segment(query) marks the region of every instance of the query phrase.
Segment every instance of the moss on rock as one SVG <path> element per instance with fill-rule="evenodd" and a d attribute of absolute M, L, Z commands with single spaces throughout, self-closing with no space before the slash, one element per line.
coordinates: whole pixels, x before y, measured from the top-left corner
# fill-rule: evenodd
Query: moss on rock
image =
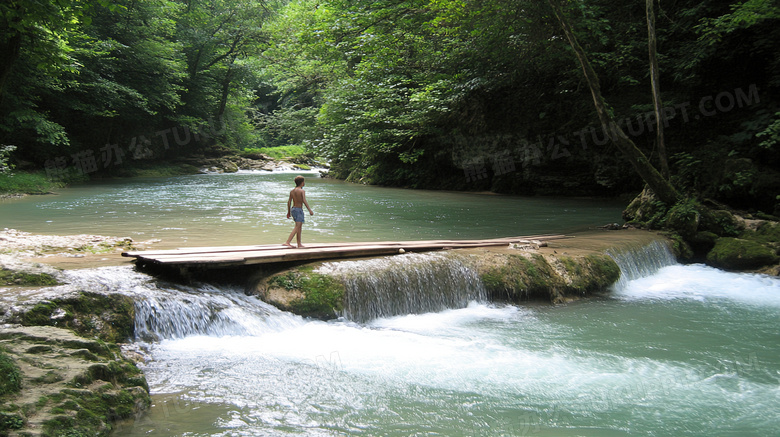
<path fill-rule="evenodd" d="M 707 263 L 713 266 L 730 270 L 736 270 L 755 269 L 764 266 L 774 264 L 778 262 L 778 257 L 774 251 L 758 242 L 750 240 L 728 237 L 724 237 L 717 240 L 713 248 L 707 255 Z"/>
<path fill-rule="evenodd" d="M 483 257 L 478 261 L 481 278 L 491 299 L 515 302 L 538 300 L 560 303 L 569 299 L 586 296 L 592 293 L 604 290 L 619 279 L 620 271 L 615 261 L 605 255 L 590 255 L 582 257 L 545 257 L 541 255 L 508 254 L 497 256 Z"/>
<path fill-rule="evenodd" d="M 480 269 L 480 278 L 485 286 L 490 298 L 515 302 L 538 299 L 545 300 L 553 300 L 560 294 L 560 290 L 565 286 L 564 280 L 546 260 L 543 256 L 539 255 L 524 256 L 520 254 L 511 254 L 502 257 L 502 260 L 495 260 L 495 264 L 486 262 Z"/>
<path fill-rule="evenodd" d="M 605 255 L 590 255 L 580 258 L 561 257 L 567 267 L 567 272 L 571 280 L 569 287 L 572 293 L 579 294 L 586 294 L 601 291 L 607 288 L 616 282 L 620 277 L 620 269 L 616 262 L 610 257 Z"/>
<path fill-rule="evenodd" d="M 772 221 L 765 221 L 757 226 L 754 231 L 745 230 L 741 235 L 741 238 L 750 239 L 761 243 L 780 244 L 780 223 Z"/>
<path fill-rule="evenodd" d="M 123 295 L 105 295 L 97 293 L 80 292 L 77 298 L 70 298 L 40 302 L 31 309 L 21 315 L 18 322 L 26 326 L 53 326 L 69 328 L 82 335 L 90 337 L 96 337 L 108 342 L 120 342 L 132 337 L 134 328 L 134 304 L 131 297 Z"/>
<path fill-rule="evenodd" d="M 629 223 L 650 229 L 658 229 L 666 214 L 668 209 L 667 205 L 657 199 L 652 191 L 648 189 L 644 189 L 638 196 L 631 201 L 622 214 L 624 220 Z"/>
<path fill-rule="evenodd" d="M 16 393 L 21 389 L 21 374 L 19 368 L 8 354 L 6 349 L 0 347 L 0 396 Z"/>
<path fill-rule="evenodd" d="M 55 277 L 47 273 L 39 273 L 15 271 L 3 268 L 0 268 L 0 285 L 15 286 L 49 286 L 58 285 L 59 283 Z"/>
<path fill-rule="evenodd" d="M 712 209 L 702 208 L 702 221 L 700 231 L 704 231 L 713 233 L 719 236 L 728 237 L 733 237 L 738 236 L 740 232 L 744 229 L 744 224 L 732 213 L 726 210 L 718 209 Z"/>
<path fill-rule="evenodd" d="M 344 284 L 333 277 L 314 272 L 310 265 L 273 276 L 267 282 L 263 296 L 265 301 L 274 305 L 283 310 L 292 312 L 303 316 L 324 319 L 331 319 L 337 317 L 343 309 L 345 288 Z M 286 298 L 278 298 L 275 289 L 287 290 Z M 291 291 L 293 297 L 289 298 Z"/>
<path fill-rule="evenodd" d="M 509 302 L 541 301 L 557 303 L 604 290 L 619 279 L 620 269 L 610 256 L 594 254 L 585 256 L 555 256 L 517 250 L 502 252 L 485 250 L 478 253 L 468 252 L 466 256 L 453 255 L 453 262 L 471 269 L 485 288 L 488 299 Z M 303 316 L 324 319 L 332 319 L 342 314 L 345 305 L 346 277 L 315 272 L 313 266 L 309 265 L 278 273 L 262 280 L 255 288 L 264 301 L 284 310 Z"/>
<path fill-rule="evenodd" d="M 684 261 L 690 261 L 695 258 L 695 253 L 693 247 L 689 244 L 689 240 L 678 234 L 673 232 L 665 233 L 671 244 L 672 251 L 677 258 Z"/>
<path fill-rule="evenodd" d="M 141 371 L 131 362 L 123 358 L 116 345 L 100 341 L 82 338 L 67 330 L 48 326 L 6 328 L 0 336 L 6 355 L 16 363 L 21 381 L 21 390 L 1 397 L 0 436 L 12 430 L 18 435 L 73 436 L 109 436 L 115 421 L 133 416 L 149 407 L 150 399 L 146 382 Z"/>
<path fill-rule="evenodd" d="M 700 209 L 702 209 L 701 205 L 691 199 L 685 199 L 674 205 L 667 213 L 664 220 L 664 227 L 677 233 L 687 239 L 693 237 L 696 233 L 698 229 L 701 217 Z"/>

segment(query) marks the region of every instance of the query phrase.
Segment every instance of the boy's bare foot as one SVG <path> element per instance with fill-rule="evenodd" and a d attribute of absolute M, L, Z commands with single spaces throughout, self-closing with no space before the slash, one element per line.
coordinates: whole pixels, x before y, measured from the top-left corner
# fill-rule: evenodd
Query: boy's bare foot
<path fill-rule="evenodd" d="M 295 248 L 292 244 L 288 243 L 284 243 L 281 245 L 291 248 Z"/>
<path fill-rule="evenodd" d="M 307 246 L 302 245 L 298 245 L 297 248 L 304 248 Z"/>

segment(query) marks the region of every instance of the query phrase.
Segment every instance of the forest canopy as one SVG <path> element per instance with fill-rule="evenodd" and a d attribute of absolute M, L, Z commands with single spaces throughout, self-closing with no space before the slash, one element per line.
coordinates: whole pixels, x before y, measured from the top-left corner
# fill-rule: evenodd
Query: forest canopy
<path fill-rule="evenodd" d="M 50 178 L 72 173 L 107 177 L 142 160 L 174 161 L 188 156 L 231 153 L 262 147 L 301 145 L 310 155 L 329 160 L 331 176 L 371 184 L 525 194 L 614 195 L 641 190 L 643 184 L 605 132 L 593 106 L 590 89 L 550 4 L 559 4 L 596 73 L 609 114 L 654 165 L 659 163 L 648 55 L 646 3 L 591 0 L 545 2 L 510 0 L 478 2 L 462 0 L 219 0 L 77 1 L 35 2 L 12 0 L 0 4 L 0 167 L 45 171 Z M 778 0 L 655 2 L 655 32 L 666 151 L 673 185 L 683 193 L 693 193 L 741 208 L 777 213 L 780 191 L 780 29 Z"/>

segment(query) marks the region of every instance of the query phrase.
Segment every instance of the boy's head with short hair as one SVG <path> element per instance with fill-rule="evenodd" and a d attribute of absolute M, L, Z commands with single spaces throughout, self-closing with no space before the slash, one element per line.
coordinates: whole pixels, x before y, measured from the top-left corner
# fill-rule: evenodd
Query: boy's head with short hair
<path fill-rule="evenodd" d="M 300 176 L 295 177 L 294 181 L 296 185 L 296 187 L 298 187 L 302 185 L 304 183 L 305 179 L 304 177 L 299 175 Z"/>

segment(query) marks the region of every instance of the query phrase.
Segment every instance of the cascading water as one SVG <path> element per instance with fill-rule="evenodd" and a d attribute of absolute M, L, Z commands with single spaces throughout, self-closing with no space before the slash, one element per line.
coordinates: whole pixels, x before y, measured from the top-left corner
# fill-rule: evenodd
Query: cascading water
<path fill-rule="evenodd" d="M 205 284 L 195 289 L 158 289 L 135 301 L 135 334 L 137 339 L 145 341 L 156 341 L 164 339 L 175 339 L 195 335 L 203 335 L 219 337 L 226 336 L 259 335 L 263 333 L 287 328 L 297 323 L 301 319 L 291 314 L 283 313 L 252 296 L 247 296 L 239 290 L 217 289 L 212 286 Z"/>
<path fill-rule="evenodd" d="M 634 249 L 619 251 L 609 251 L 608 254 L 619 266 L 621 273 L 620 280 L 612 287 L 616 289 L 621 289 L 625 288 L 629 281 L 652 275 L 661 269 L 661 268 L 677 264 L 677 260 L 666 242 L 656 240 L 647 245 Z"/>
<path fill-rule="evenodd" d="M 346 285 L 346 290 L 343 316 L 352 321 L 363 322 L 382 317 L 442 311 L 446 309 L 464 308 L 472 301 L 486 302 L 486 291 L 476 272 L 456 256 L 450 254 L 424 253 L 380 258 L 368 260 L 350 261 L 324 264 L 319 271 L 342 276 Z"/>
<path fill-rule="evenodd" d="M 147 437 L 177 435 L 225 436 L 238 435 L 362 436 L 367 435 L 556 435 L 601 436 L 605 435 L 748 436 L 773 435 L 780 426 L 780 345 L 777 341 L 780 281 L 769 276 L 729 273 L 699 265 L 677 265 L 664 245 L 654 245 L 614 256 L 622 268 L 624 280 L 606 299 L 584 300 L 572 305 L 519 307 L 470 302 L 481 298 L 479 281 L 466 265 L 443 254 L 394 257 L 399 263 L 332 263 L 331 270 L 372 275 L 353 287 L 369 296 L 378 292 L 382 303 L 395 311 L 419 312 L 426 305 L 454 308 L 429 313 L 373 318 L 385 311 L 379 304 L 354 311 L 369 322 L 308 320 L 275 309 L 237 289 L 174 286 L 124 267 L 66 272 L 73 289 L 130 294 L 136 299 L 136 343 L 150 358 L 142 366 L 152 391 L 154 405 L 149 413 L 119 429 L 114 436 Z M 442 280 L 458 291 L 442 289 L 429 303 L 407 302 L 390 288 L 414 290 Z"/>
<path fill-rule="evenodd" d="M 565 305 L 502 306 L 452 299 L 441 312 L 376 318 L 364 323 L 343 319 L 326 322 L 304 319 L 272 308 L 238 290 L 172 286 L 124 266 L 63 272 L 69 285 L 19 292 L 22 298 L 55 299 L 77 295 L 81 291 L 131 294 L 137 301 L 137 345 L 149 359 L 141 365 L 154 397 L 151 411 L 115 432 L 114 437 L 223 436 L 407 436 L 411 435 L 480 436 L 771 436 L 780 428 L 780 279 L 763 275 L 729 273 L 704 266 L 676 264 L 664 246 L 613 254 L 624 275 L 608 296 Z M 275 242 L 289 234 L 289 223 L 277 209 L 287 197 L 291 176 L 231 174 L 81 186 L 60 195 L 3 204 L 0 221 L 29 231 L 121 235 L 132 229 L 135 239 L 163 238 L 167 244 L 200 245 L 244 244 L 259 238 Z M 365 239 L 483 238 L 487 235 L 514 235 L 518 228 L 531 233 L 563 232 L 617 220 L 625 204 L 587 200 L 495 197 L 469 194 L 384 189 L 313 179 L 309 186 L 317 214 L 307 228 L 320 241 L 342 241 L 345 235 Z M 9 311 L 22 306 L 12 292 L 0 298 Z M 390 312 L 364 310 L 365 320 Z M 456 283 L 445 295 L 470 289 Z M 420 282 L 437 283 L 423 274 Z M 480 295 L 473 287 L 467 299 Z"/>

